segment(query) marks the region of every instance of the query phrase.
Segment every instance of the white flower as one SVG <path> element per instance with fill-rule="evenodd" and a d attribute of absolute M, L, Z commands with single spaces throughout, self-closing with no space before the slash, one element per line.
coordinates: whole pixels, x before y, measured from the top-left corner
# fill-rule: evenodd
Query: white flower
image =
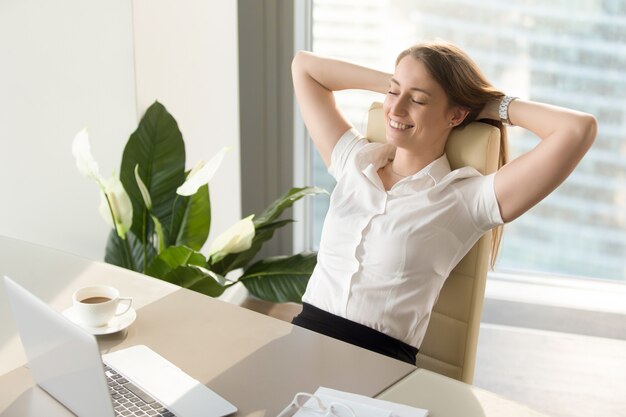
<path fill-rule="evenodd" d="M 76 164 L 80 173 L 86 177 L 94 179 L 98 184 L 101 190 L 101 200 L 99 208 L 100 214 L 110 226 L 115 228 L 119 236 L 124 239 L 127 232 L 130 228 L 132 224 L 132 203 L 121 182 L 116 174 L 105 181 L 99 172 L 99 168 L 98 164 L 92 156 L 90 146 L 87 129 L 85 128 L 80 131 L 75 137 L 72 143 L 72 152 L 76 160 Z"/>
<path fill-rule="evenodd" d="M 125 235 L 132 225 L 133 215 L 132 203 L 121 182 L 115 174 L 104 183 L 101 195 L 101 201 L 99 209 L 101 215 L 110 226 L 115 228 L 120 238 L 125 239 Z"/>
<path fill-rule="evenodd" d="M 182 196 L 190 196 L 196 193 L 199 188 L 210 181 L 219 167 L 225 155 L 232 148 L 224 147 L 206 164 L 201 161 L 194 167 L 183 184 L 175 191 Z"/>
<path fill-rule="evenodd" d="M 136 181 L 137 184 L 143 199 L 145 205 L 149 212 L 152 208 L 152 203 L 150 195 L 148 190 L 141 178 L 138 171 L 139 170 L 139 166 L 140 165 L 136 164 L 134 172 Z"/>
<path fill-rule="evenodd" d="M 234 224 L 228 229 L 213 240 L 209 250 L 209 256 L 216 255 L 223 257 L 228 254 L 242 252 L 250 248 L 255 234 L 255 228 L 252 219 L 255 215 L 251 215 Z"/>
<path fill-rule="evenodd" d="M 85 127 L 76 135 L 72 143 L 72 152 L 76 160 L 76 164 L 79 171 L 83 176 L 94 179 L 102 186 L 103 180 L 99 173 L 99 168 L 97 163 L 91 153 L 87 129 Z"/>

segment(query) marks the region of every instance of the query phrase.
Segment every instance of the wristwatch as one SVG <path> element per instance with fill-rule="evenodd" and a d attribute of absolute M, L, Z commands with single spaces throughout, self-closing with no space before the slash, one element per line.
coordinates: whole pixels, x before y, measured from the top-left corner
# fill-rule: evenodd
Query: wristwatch
<path fill-rule="evenodd" d="M 501 101 L 499 105 L 499 117 L 502 123 L 506 125 L 513 126 L 514 126 L 511 122 L 509 118 L 508 111 L 509 106 L 512 101 L 518 98 L 519 97 L 509 96 L 505 96 Z"/>

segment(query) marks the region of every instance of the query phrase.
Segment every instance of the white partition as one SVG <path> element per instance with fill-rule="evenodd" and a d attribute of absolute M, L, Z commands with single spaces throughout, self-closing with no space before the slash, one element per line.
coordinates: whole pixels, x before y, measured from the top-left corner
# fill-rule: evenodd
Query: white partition
<path fill-rule="evenodd" d="M 71 151 L 72 138 L 82 128 L 87 126 L 90 131 L 93 152 L 100 164 L 102 173 L 108 175 L 119 166 L 123 146 L 137 121 L 135 91 L 132 20 L 132 6 L 127 0 L 90 1 L 80 0 L 53 1 L 45 0 L 1 0 L 0 5 L 0 193 L 0 234 L 35 242 L 97 259 L 102 259 L 108 228 L 98 214 L 99 195 L 97 185 L 78 174 Z"/>
<path fill-rule="evenodd" d="M 186 142 L 188 166 L 200 159 L 207 159 L 224 146 L 233 147 L 212 184 L 213 236 L 240 218 L 240 199 L 237 49 L 237 2 L 117 0 L 97 1 L 1 0 L 0 7 L 0 234 L 54 247 L 95 259 L 102 259 L 108 230 L 97 211 L 99 200 L 97 185 L 77 173 L 71 151 L 71 142 L 76 132 L 85 126 L 89 127 L 93 153 L 100 164 L 101 172 L 108 176 L 119 166 L 124 145 L 148 105 L 158 98 L 178 120 Z"/>
<path fill-rule="evenodd" d="M 239 137 L 237 6 L 237 1 L 173 0 L 134 0 L 134 21 L 138 111 L 141 115 L 154 100 L 159 100 L 177 120 L 186 143 L 187 165 L 190 169 L 200 159 L 207 160 L 225 146 L 231 147 L 232 151 L 228 153 L 210 185 L 212 209 L 212 227 L 209 241 L 241 217 L 241 201 Z"/>

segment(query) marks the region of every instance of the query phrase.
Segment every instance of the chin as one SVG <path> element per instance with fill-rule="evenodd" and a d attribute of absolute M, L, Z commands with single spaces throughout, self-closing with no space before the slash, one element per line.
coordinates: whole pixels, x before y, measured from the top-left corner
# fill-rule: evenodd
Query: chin
<path fill-rule="evenodd" d="M 412 141 L 412 137 L 410 133 L 405 131 L 399 132 L 387 126 L 386 133 L 386 137 L 387 143 L 391 144 L 397 147 L 401 147 Z"/>

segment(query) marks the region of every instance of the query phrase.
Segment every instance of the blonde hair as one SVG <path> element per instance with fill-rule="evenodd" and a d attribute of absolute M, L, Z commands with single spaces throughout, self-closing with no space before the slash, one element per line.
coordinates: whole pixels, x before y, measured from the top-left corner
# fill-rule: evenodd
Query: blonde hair
<path fill-rule="evenodd" d="M 430 74 L 446 92 L 450 105 L 461 107 L 468 110 L 468 114 L 464 121 L 454 128 L 461 128 L 476 120 L 486 103 L 503 97 L 504 93 L 492 86 L 475 63 L 466 53 L 456 46 L 448 42 L 442 41 L 434 41 L 419 44 L 411 47 L 401 52 L 396 61 L 396 66 L 405 56 L 410 56 L 424 64 Z M 500 121 L 482 119 L 481 122 L 493 125 L 500 129 L 500 149 L 498 165 L 498 169 L 508 162 L 508 145 L 506 129 Z M 493 270 L 499 250 L 503 234 L 503 226 L 499 226 L 493 229 L 490 265 Z"/>

